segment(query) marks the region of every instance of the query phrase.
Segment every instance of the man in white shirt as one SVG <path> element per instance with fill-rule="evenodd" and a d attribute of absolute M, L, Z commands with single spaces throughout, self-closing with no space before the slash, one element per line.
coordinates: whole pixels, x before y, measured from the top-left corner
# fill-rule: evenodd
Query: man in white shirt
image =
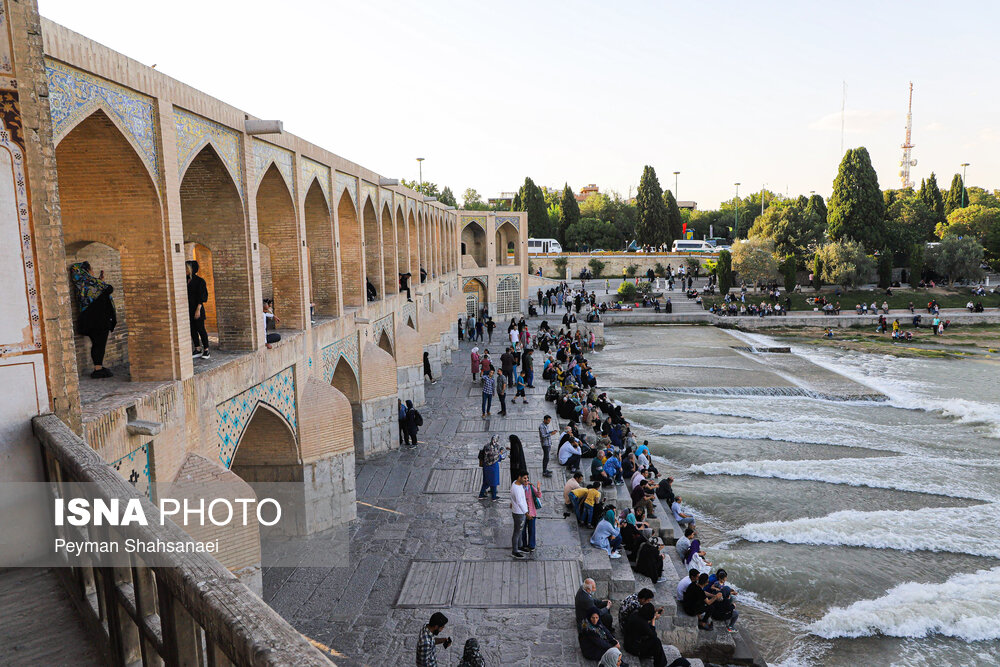
<path fill-rule="evenodd" d="M 513 520 L 513 531 L 511 540 L 512 546 L 512 556 L 516 559 L 524 559 L 525 555 L 521 550 L 522 544 L 521 539 L 528 509 L 525 487 L 528 482 L 528 474 L 523 472 L 513 483 L 510 490 L 511 508 Z"/>
<path fill-rule="evenodd" d="M 574 438 L 564 441 L 559 450 L 559 458 L 560 464 L 565 465 L 573 472 L 578 471 L 578 467 L 582 456 L 582 449 L 577 440 Z"/>
<path fill-rule="evenodd" d="M 671 507 L 674 519 L 682 528 L 692 524 L 696 521 L 693 516 L 682 511 L 682 498 L 677 495 Z"/>
<path fill-rule="evenodd" d="M 689 571 L 689 575 L 680 580 L 677 587 L 676 597 L 677 601 L 682 601 L 686 590 L 692 583 L 696 583 L 700 574 L 698 570 L 692 568 Z"/>

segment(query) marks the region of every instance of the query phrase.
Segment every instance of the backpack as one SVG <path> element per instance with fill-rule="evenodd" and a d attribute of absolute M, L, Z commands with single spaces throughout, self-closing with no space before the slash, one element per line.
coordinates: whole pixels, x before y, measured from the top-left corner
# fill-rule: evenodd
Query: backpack
<path fill-rule="evenodd" d="M 418 411 L 414 409 L 414 422 L 418 427 L 423 426 L 423 421 L 422 416 Z"/>
<path fill-rule="evenodd" d="M 478 455 L 478 462 L 480 467 L 485 467 L 485 451 L 486 447 L 485 446 L 479 450 Z"/>

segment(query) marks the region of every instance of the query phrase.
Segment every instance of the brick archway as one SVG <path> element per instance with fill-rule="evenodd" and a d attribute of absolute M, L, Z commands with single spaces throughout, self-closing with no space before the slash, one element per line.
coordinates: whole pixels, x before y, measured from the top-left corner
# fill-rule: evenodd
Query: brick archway
<path fill-rule="evenodd" d="M 265 297 L 271 296 L 274 301 L 274 312 L 281 320 L 282 328 L 301 329 L 305 327 L 303 308 L 300 239 L 293 200 L 284 179 L 275 164 L 271 163 L 260 182 L 255 199 L 258 224 L 258 233 L 261 247 L 260 251 L 262 282 L 262 290 Z"/>
<path fill-rule="evenodd" d="M 184 242 L 201 244 L 211 252 L 214 288 L 210 290 L 208 310 L 216 313 L 219 343 L 223 349 L 244 350 L 256 348 L 256 341 L 253 334 L 253 318 L 257 317 L 261 308 L 252 303 L 249 260 L 250 250 L 242 199 L 229 171 L 210 142 L 201 149 L 183 174 L 180 187 L 181 212 L 183 223 Z"/>
<path fill-rule="evenodd" d="M 403 273 L 412 272 L 409 260 L 409 240 L 405 215 L 401 206 L 396 208 L 395 223 L 396 240 L 397 256 L 397 269 L 399 273 Z"/>
<path fill-rule="evenodd" d="M 331 212 L 319 182 L 314 178 L 306 194 L 303 210 L 305 223 L 309 265 L 307 274 L 310 278 L 310 293 L 316 316 L 335 317 L 339 315 L 338 280 L 334 234 Z"/>
<path fill-rule="evenodd" d="M 416 219 L 412 210 L 407 217 L 407 231 L 410 259 L 410 271 L 416 278 L 415 283 L 419 283 L 420 259 L 419 237 Z"/>
<path fill-rule="evenodd" d="M 377 295 L 376 299 L 382 299 L 385 293 L 382 284 L 383 277 L 381 268 L 380 235 L 378 216 L 370 197 L 365 202 L 362 216 L 364 232 L 365 258 L 365 277 L 374 287 Z"/>
<path fill-rule="evenodd" d="M 384 287 L 385 295 L 398 294 L 398 280 L 395 233 L 390 206 L 386 205 L 382 207 L 381 224 L 382 239 L 381 237 Z"/>
<path fill-rule="evenodd" d="M 106 365 L 128 362 L 132 380 L 172 380 L 179 372 L 177 333 L 170 315 L 173 311 L 168 288 L 169 279 L 160 198 L 148 170 L 131 144 L 103 111 L 98 109 L 69 132 L 56 148 L 56 164 L 59 183 L 63 234 L 69 262 L 77 261 L 74 251 L 83 251 L 95 242 L 108 247 L 119 266 L 92 265 L 94 274 L 117 272 L 114 299 L 121 308 L 128 302 L 128 311 L 115 334 L 121 341 L 120 356 L 105 357 Z M 188 341 L 189 332 L 186 326 L 180 336 Z"/>
<path fill-rule="evenodd" d="M 301 458 L 297 441 L 292 429 L 279 412 L 264 402 L 258 402 L 250 419 L 239 440 L 230 465 L 230 470 L 246 481 L 277 481 L 267 476 L 269 470 L 276 468 L 285 468 L 287 475 L 295 476 L 295 470 L 300 468 Z M 302 481 L 299 479 L 283 479 L 279 481 Z"/>
<path fill-rule="evenodd" d="M 340 247 L 341 269 L 341 275 L 343 286 L 343 298 L 345 307 L 357 308 L 362 306 L 365 302 L 365 288 L 362 273 L 362 235 L 354 201 L 346 188 L 339 200 L 337 211 Z"/>

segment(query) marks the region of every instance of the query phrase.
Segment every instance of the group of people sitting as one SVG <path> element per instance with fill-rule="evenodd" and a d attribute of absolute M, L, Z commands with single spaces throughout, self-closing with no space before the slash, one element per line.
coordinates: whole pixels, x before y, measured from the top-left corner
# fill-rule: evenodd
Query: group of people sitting
<path fill-rule="evenodd" d="M 750 303 L 741 303 L 738 305 L 734 302 L 725 303 L 721 305 L 712 305 L 708 311 L 720 316 L 753 316 L 757 317 L 776 316 L 783 316 L 787 315 L 787 309 L 781 304 L 762 301 L 758 304 Z"/>
<path fill-rule="evenodd" d="M 889 314 L 890 309 L 887 301 L 883 301 L 880 308 L 874 301 L 870 305 L 865 303 L 856 304 L 855 308 L 856 314 L 877 314 L 880 312 L 883 314 Z"/>

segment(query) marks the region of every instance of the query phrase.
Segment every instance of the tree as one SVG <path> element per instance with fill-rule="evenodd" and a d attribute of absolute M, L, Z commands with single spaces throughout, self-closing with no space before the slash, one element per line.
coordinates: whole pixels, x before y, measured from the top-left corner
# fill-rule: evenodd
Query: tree
<path fill-rule="evenodd" d="M 827 243 L 817 249 L 816 254 L 817 259 L 821 261 L 821 275 L 823 280 L 828 283 L 841 285 L 847 287 L 855 287 L 868 281 L 874 266 L 872 259 L 866 254 L 864 246 L 859 242 L 851 240 Z"/>
<path fill-rule="evenodd" d="M 581 213 L 580 208 L 574 194 L 567 183 L 564 187 L 561 205 L 561 213 L 559 221 L 559 238 L 560 242 L 565 242 L 566 236 L 566 231 L 568 227 L 579 222 L 581 218 Z"/>
<path fill-rule="evenodd" d="M 828 218 L 829 237 L 835 241 L 855 240 L 871 251 L 881 247 L 884 239 L 884 201 L 867 149 L 860 147 L 848 150 L 843 159 L 833 186 L 833 192 L 829 201 Z"/>
<path fill-rule="evenodd" d="M 670 244 L 675 240 L 683 239 L 683 223 L 681 217 L 680 211 L 673 193 L 669 190 L 664 190 L 663 195 L 664 203 L 667 213 L 667 227 L 669 235 L 665 243 Z"/>
<path fill-rule="evenodd" d="M 982 188 L 974 186 L 966 187 L 966 205 L 980 205 L 987 208 L 1000 208 L 1000 190 L 996 190 L 991 193 Z"/>
<path fill-rule="evenodd" d="M 755 284 L 764 284 L 774 281 L 778 275 L 778 264 L 775 254 L 775 246 L 772 239 L 754 238 L 737 241 L 732 248 L 732 270 L 738 274 L 741 282 Z"/>
<path fill-rule="evenodd" d="M 916 195 L 912 197 L 897 199 L 887 212 L 887 244 L 898 253 L 905 252 L 914 242 L 934 239 L 935 226 L 937 222 L 935 213 L 926 203 L 923 197 Z"/>
<path fill-rule="evenodd" d="M 536 238 L 555 238 L 555 231 L 550 221 L 544 195 L 539 187 L 535 185 L 530 177 L 526 177 L 525 181 L 515 198 L 516 210 L 522 210 L 528 212 L 528 226 L 529 236 Z"/>
<path fill-rule="evenodd" d="M 634 283 L 629 281 L 623 281 L 619 286 L 617 292 L 623 302 L 634 302 L 638 291 Z"/>
<path fill-rule="evenodd" d="M 732 286 L 732 257 L 730 251 L 722 249 L 719 253 L 718 263 L 716 267 L 716 272 L 720 293 L 724 295 L 728 293 Z"/>
<path fill-rule="evenodd" d="M 961 175 L 956 173 L 954 176 L 946 198 L 944 202 L 944 212 L 946 216 L 951 214 L 955 210 L 963 207 L 963 198 L 966 206 L 969 202 L 968 198 L 964 196 L 965 192 L 964 184 Z"/>
<path fill-rule="evenodd" d="M 813 262 L 813 283 L 815 291 L 820 291 L 823 285 L 823 274 L 824 266 L 822 257 L 818 252 L 814 255 Z"/>
<path fill-rule="evenodd" d="M 603 193 L 595 193 L 587 197 L 582 204 L 579 205 L 579 213 L 582 218 L 596 218 L 602 220 L 610 220 L 608 216 L 612 214 L 612 201 L 610 197 Z"/>
<path fill-rule="evenodd" d="M 565 277 L 565 273 L 568 262 L 568 258 L 563 256 L 553 258 L 553 265 L 555 269 L 557 278 L 562 279 Z"/>
<path fill-rule="evenodd" d="M 922 180 L 920 189 L 918 194 L 920 198 L 927 207 L 933 214 L 935 224 L 945 221 L 944 199 L 937 183 L 935 173 L 931 172 L 930 176 L 926 179 Z"/>
<path fill-rule="evenodd" d="M 447 186 L 445 186 L 441 193 L 438 197 L 438 201 L 448 206 L 458 207 L 453 191 Z"/>
<path fill-rule="evenodd" d="M 588 265 L 590 268 L 594 278 L 598 278 L 601 277 L 603 271 L 606 263 L 594 257 L 589 260 Z"/>
<path fill-rule="evenodd" d="M 970 237 L 949 236 L 945 237 L 937 248 L 937 254 L 935 262 L 935 270 L 941 275 L 947 276 L 951 285 L 957 280 L 979 279 L 982 275 L 983 248 L 977 239 Z"/>
<path fill-rule="evenodd" d="M 623 239 L 619 230 L 613 223 L 593 218 L 582 218 L 579 222 L 569 227 L 566 232 L 566 243 L 564 247 L 568 249 L 581 249 L 586 246 L 591 249 L 599 248 L 606 249 L 617 249 L 621 247 Z"/>
<path fill-rule="evenodd" d="M 976 239 L 984 246 L 986 258 L 992 262 L 1000 261 L 1000 208 L 989 208 L 976 204 L 954 210 L 948 217 L 946 223 L 937 227 L 936 234 L 942 239 L 948 236 L 972 237 Z"/>
<path fill-rule="evenodd" d="M 815 219 L 814 224 L 820 225 L 825 233 L 827 222 L 827 217 L 828 213 L 826 204 L 822 196 L 817 194 L 811 195 L 805 208 L 804 215 Z"/>
<path fill-rule="evenodd" d="M 915 287 L 922 279 L 924 264 L 924 254 L 925 242 L 916 243 L 911 246 L 908 258 L 909 274 L 910 282 L 911 287 Z"/>
<path fill-rule="evenodd" d="M 419 184 L 416 180 L 408 181 L 405 179 L 401 179 L 401 184 L 405 187 L 428 196 L 435 197 L 439 197 L 440 195 L 437 184 L 425 181 Z"/>
<path fill-rule="evenodd" d="M 463 209 L 470 210 L 488 210 L 489 208 L 488 204 L 483 201 L 479 193 L 474 189 L 470 187 L 465 190 L 463 194 Z"/>
<path fill-rule="evenodd" d="M 796 270 L 798 265 L 795 255 L 788 255 L 781 263 L 779 268 L 784 280 L 784 289 L 789 293 L 793 291 L 797 282 L 797 277 Z"/>
<path fill-rule="evenodd" d="M 822 239 L 825 221 L 821 221 L 817 214 L 805 216 L 796 204 L 786 204 L 769 206 L 763 215 L 758 216 L 748 233 L 748 238 L 765 238 L 774 241 L 776 252 L 782 256 L 793 255 L 796 259 L 802 261 L 813 252 L 814 248 Z"/>
<path fill-rule="evenodd" d="M 878 286 L 883 289 L 890 287 L 892 281 L 893 259 L 893 252 L 885 247 L 880 253 L 877 266 L 878 270 Z"/>
<path fill-rule="evenodd" d="M 640 245 L 658 246 L 668 241 L 669 236 L 667 212 L 662 196 L 662 191 L 653 167 L 647 165 L 644 168 L 637 191 L 636 202 L 638 213 L 638 220 L 636 226 L 636 239 Z"/>

